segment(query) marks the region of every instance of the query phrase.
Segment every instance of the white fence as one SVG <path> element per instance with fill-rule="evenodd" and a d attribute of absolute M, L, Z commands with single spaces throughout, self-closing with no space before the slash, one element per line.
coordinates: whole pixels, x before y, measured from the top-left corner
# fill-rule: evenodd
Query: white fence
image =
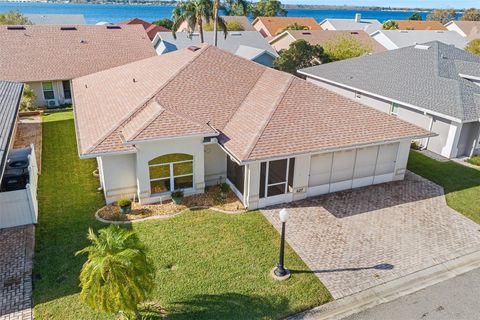
<path fill-rule="evenodd" d="M 28 224 L 37 223 L 38 217 L 37 187 L 38 179 L 38 170 L 35 153 L 33 144 L 31 147 L 31 153 L 28 155 L 29 165 L 28 169 L 29 173 L 29 182 L 25 189 L 0 193 L 0 228 L 5 228 Z"/>

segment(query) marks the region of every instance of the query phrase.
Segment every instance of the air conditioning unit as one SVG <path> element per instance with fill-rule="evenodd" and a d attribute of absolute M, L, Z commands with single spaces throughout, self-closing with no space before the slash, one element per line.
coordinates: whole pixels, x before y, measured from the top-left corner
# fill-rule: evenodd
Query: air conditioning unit
<path fill-rule="evenodd" d="M 52 100 L 47 100 L 47 105 L 49 108 L 58 106 L 58 104 L 56 100 L 54 99 L 50 99 Z"/>

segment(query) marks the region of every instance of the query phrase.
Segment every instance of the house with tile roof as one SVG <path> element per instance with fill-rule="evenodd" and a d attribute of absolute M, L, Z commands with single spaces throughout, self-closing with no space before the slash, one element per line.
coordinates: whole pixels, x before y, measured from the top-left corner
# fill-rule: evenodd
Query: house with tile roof
<path fill-rule="evenodd" d="M 150 40 L 153 40 L 155 36 L 158 32 L 168 32 L 172 31 L 162 26 L 159 26 L 148 22 L 138 18 L 134 18 L 129 20 L 120 22 L 117 24 L 122 25 L 133 25 L 138 24 L 142 25 Z"/>
<path fill-rule="evenodd" d="M 371 37 L 389 50 L 394 50 L 400 48 L 406 47 L 433 41 L 440 41 L 446 44 L 455 46 L 460 49 L 464 49 L 468 42 L 464 37 L 460 36 L 457 32 L 453 31 L 431 30 L 380 30 L 371 34 Z"/>
<path fill-rule="evenodd" d="M 180 189 L 187 195 L 203 193 L 206 186 L 226 181 L 242 202 L 250 209 L 302 199 L 309 196 L 404 178 L 411 140 L 431 136 L 430 132 L 392 116 L 355 102 L 292 75 L 263 66 L 209 45 L 200 45 L 143 60 L 73 80 L 75 125 L 80 158 L 97 158 L 101 183 L 107 204 L 115 201 L 118 197 L 129 195 L 146 204 L 169 199 L 172 191 Z"/>
<path fill-rule="evenodd" d="M 36 197 L 37 185 L 37 171 L 35 155 L 33 146 L 19 149 L 13 148 L 18 121 L 18 114 L 22 96 L 24 85 L 18 82 L 4 81 L 0 81 L 0 209 L 0 229 L 35 223 L 37 222 L 38 210 Z"/>
<path fill-rule="evenodd" d="M 324 20 L 319 24 L 323 30 L 362 30 L 369 34 L 382 29 L 382 23 L 375 19 L 364 19 L 360 13 L 356 13 L 354 18 L 350 19 L 338 19 L 328 18 Z"/>
<path fill-rule="evenodd" d="M 141 25 L 107 26 L 81 25 L 28 25 L 26 26 L 0 26 L 0 36 L 2 43 L 0 54 L 0 79 L 27 83 L 37 96 L 35 105 L 54 107 L 59 105 L 71 103 L 71 79 L 156 55 L 152 44 Z"/>
<path fill-rule="evenodd" d="M 480 39 L 480 21 L 455 21 L 448 22 L 445 26 L 448 30 L 457 32 L 458 33 L 463 37 L 468 38 L 466 39 L 470 41 L 476 39 Z"/>
<path fill-rule="evenodd" d="M 318 45 L 323 46 L 328 43 L 333 41 L 334 42 L 346 38 L 353 38 L 364 46 L 370 49 L 370 53 L 374 53 L 386 51 L 386 48 L 376 41 L 371 38 L 365 31 L 359 30 L 344 31 L 332 30 L 324 31 L 326 30 L 287 30 L 269 41 L 270 45 L 278 52 L 285 49 L 288 49 L 291 43 L 297 40 L 302 39 L 313 45 Z"/>
<path fill-rule="evenodd" d="M 273 60 L 278 56 L 275 50 L 270 45 L 267 40 L 260 35 L 257 31 L 236 31 L 232 32 L 228 32 L 227 37 L 219 34 L 217 46 L 221 49 L 237 55 L 244 58 L 264 65 L 269 67 L 273 67 Z M 166 54 L 181 49 L 200 44 L 200 37 L 198 33 L 181 32 L 176 34 L 176 38 L 174 38 L 171 32 L 163 32 L 157 34 L 152 43 L 158 55 Z M 214 32 L 204 32 L 204 41 L 210 44 L 214 44 Z"/>
<path fill-rule="evenodd" d="M 357 102 L 367 105 L 438 134 L 437 136 L 417 141 L 421 147 L 448 158 L 467 157 L 480 153 L 480 57 L 470 54 L 451 45 L 436 41 L 377 54 L 372 56 L 365 56 L 300 70 L 299 73 L 305 75 L 309 81 L 323 88 L 334 91 Z"/>
<path fill-rule="evenodd" d="M 252 25 L 262 36 L 267 38 L 271 38 L 282 32 L 286 28 L 292 25 L 297 24 L 301 26 L 305 26 L 309 30 L 319 30 L 321 29 L 318 23 L 314 18 L 310 17 L 257 17 L 252 23 Z"/>

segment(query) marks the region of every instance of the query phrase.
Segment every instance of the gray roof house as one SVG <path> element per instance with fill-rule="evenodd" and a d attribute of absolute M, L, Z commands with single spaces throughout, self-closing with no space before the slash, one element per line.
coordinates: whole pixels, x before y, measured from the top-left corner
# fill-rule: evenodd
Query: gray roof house
<path fill-rule="evenodd" d="M 374 19 L 362 19 L 361 14 L 357 13 L 353 19 L 332 19 L 328 18 L 319 23 L 323 30 L 362 30 L 370 34 L 381 29 L 383 25 L 378 20 Z"/>
<path fill-rule="evenodd" d="M 0 81 L 0 209 L 0 229 L 23 225 L 37 223 L 38 208 L 36 199 L 37 181 L 37 168 L 33 146 L 17 149 L 13 148 L 19 109 L 24 85 L 18 82 L 4 81 Z"/>
<path fill-rule="evenodd" d="M 218 37 L 218 47 L 223 50 L 252 61 L 271 67 L 273 66 L 273 60 L 278 56 L 276 52 L 270 45 L 267 40 L 256 31 L 233 31 L 228 33 L 226 39 L 220 31 Z M 152 42 L 158 55 L 161 55 L 181 49 L 200 44 L 200 37 L 198 33 L 181 32 L 176 34 L 176 40 L 170 32 L 162 32 L 157 34 Z M 213 44 L 214 40 L 214 32 L 204 32 L 205 43 Z"/>
<path fill-rule="evenodd" d="M 86 24 L 86 20 L 82 14 L 25 14 L 25 17 L 29 19 L 32 24 L 37 25 L 73 25 Z"/>
<path fill-rule="evenodd" d="M 438 136 L 418 141 L 422 147 L 448 158 L 462 157 L 480 153 L 479 135 L 480 129 L 480 57 L 468 53 L 455 47 L 438 41 L 428 43 L 342 61 L 304 69 L 299 71 L 311 82 L 387 113 L 393 114 L 404 120 L 435 132 Z"/>
<path fill-rule="evenodd" d="M 371 37 L 377 41 L 383 46 L 389 50 L 392 50 L 432 41 L 440 41 L 447 44 L 453 45 L 462 50 L 467 45 L 468 41 L 463 37 L 454 31 L 430 30 L 379 30 L 370 35 Z"/>

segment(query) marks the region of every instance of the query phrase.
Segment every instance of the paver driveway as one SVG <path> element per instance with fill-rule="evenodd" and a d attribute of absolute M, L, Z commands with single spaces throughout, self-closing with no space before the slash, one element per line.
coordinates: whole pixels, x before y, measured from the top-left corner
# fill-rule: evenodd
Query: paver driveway
<path fill-rule="evenodd" d="M 300 201 L 289 204 L 290 219 L 287 223 L 286 234 L 288 242 L 331 292 L 334 298 L 340 298 L 460 256 L 480 250 L 480 226 L 471 221 L 447 206 L 441 187 L 409 172 L 404 181 L 390 183 L 341 192 Z M 261 210 L 265 216 L 278 230 L 280 226 L 278 218 L 278 206 Z M 313 272 L 302 270 L 292 270 L 293 276 L 295 272 Z"/>

